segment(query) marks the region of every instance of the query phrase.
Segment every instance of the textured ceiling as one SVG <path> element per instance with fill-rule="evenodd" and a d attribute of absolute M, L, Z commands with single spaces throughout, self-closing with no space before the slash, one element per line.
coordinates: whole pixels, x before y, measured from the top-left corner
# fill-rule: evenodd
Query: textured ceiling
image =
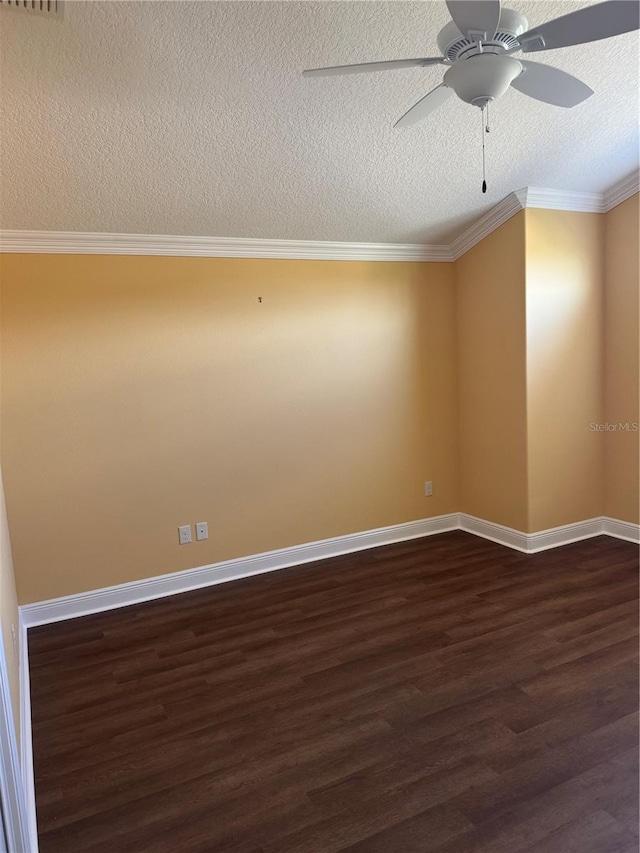
<path fill-rule="evenodd" d="M 443 66 L 340 78 L 304 79 L 299 72 L 306 67 L 437 54 L 436 33 L 450 19 L 443 2 L 66 2 L 63 21 L 0 8 L 2 116 L 0 223 L 3 228 L 375 242 L 444 242 L 514 189 L 529 186 L 600 193 L 638 166 L 638 35 L 634 34 L 534 56 L 583 78 L 597 93 L 572 111 L 541 104 L 512 89 L 493 107 L 487 153 L 489 192 L 481 195 L 480 118 L 477 109 L 454 99 L 419 126 L 394 131 L 392 122 L 442 78 Z M 531 26 L 588 4 L 569 2 L 514 2 L 508 5 L 527 16 Z"/>

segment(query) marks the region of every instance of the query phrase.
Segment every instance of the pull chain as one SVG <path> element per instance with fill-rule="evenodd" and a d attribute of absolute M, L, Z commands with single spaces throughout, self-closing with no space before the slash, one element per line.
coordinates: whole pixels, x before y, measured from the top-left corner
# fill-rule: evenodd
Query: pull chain
<path fill-rule="evenodd" d="M 482 191 L 484 194 L 487 190 L 486 177 L 486 170 L 485 147 L 485 128 L 484 113 L 485 107 L 483 106 L 481 110 L 481 118 L 482 148 L 482 170 L 483 174 Z"/>

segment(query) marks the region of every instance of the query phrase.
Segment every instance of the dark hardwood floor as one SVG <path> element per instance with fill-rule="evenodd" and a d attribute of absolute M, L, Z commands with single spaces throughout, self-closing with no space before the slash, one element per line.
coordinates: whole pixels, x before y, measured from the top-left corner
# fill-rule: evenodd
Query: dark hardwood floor
<path fill-rule="evenodd" d="M 29 631 L 38 824 L 42 853 L 184 853 L 631 853 L 638 850 L 638 547 L 604 536 L 529 557 L 459 531 L 384 547 Z"/>

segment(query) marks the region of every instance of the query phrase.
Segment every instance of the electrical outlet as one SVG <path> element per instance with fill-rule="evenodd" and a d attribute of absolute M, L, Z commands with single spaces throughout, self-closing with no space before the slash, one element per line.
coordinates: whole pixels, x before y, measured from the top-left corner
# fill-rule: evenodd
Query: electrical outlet
<path fill-rule="evenodd" d="M 189 525 L 178 526 L 179 538 L 179 545 L 188 544 L 192 542 L 191 526 Z"/>
<path fill-rule="evenodd" d="M 424 486 L 424 495 L 427 496 L 432 496 L 433 494 L 433 488 L 432 481 L 425 481 Z"/>
<path fill-rule="evenodd" d="M 208 524 L 205 522 L 201 522 L 195 524 L 196 532 L 196 539 L 199 541 L 208 539 Z"/>
<path fill-rule="evenodd" d="M 13 647 L 16 658 L 20 657 L 19 656 L 17 636 L 16 632 L 15 625 L 11 624 L 11 634 L 13 643 Z"/>

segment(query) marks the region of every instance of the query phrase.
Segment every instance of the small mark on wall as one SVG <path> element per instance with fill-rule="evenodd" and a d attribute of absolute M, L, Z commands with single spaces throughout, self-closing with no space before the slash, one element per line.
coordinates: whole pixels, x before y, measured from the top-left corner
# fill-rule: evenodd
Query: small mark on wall
<path fill-rule="evenodd" d="M 258 297 L 258 302 L 261 303 L 262 303 L 262 297 L 260 297 L 262 296 Z"/>

